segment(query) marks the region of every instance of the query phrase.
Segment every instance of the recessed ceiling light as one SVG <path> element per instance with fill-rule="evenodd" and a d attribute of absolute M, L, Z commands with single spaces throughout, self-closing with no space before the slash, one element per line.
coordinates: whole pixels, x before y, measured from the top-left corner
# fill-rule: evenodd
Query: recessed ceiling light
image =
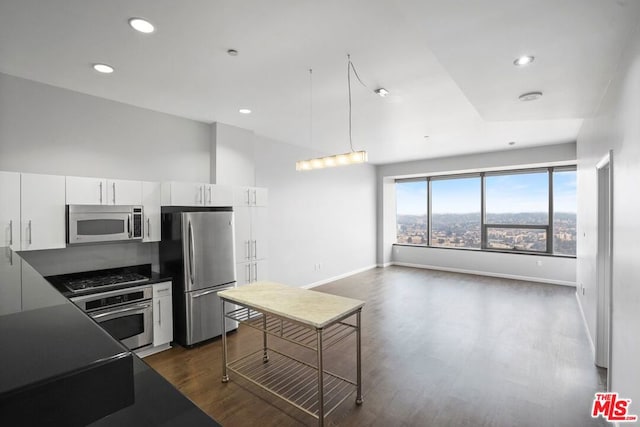
<path fill-rule="evenodd" d="M 374 91 L 374 92 L 380 96 L 383 97 L 387 97 L 385 96 L 389 95 L 389 91 L 383 88 L 379 88 Z"/>
<path fill-rule="evenodd" d="M 105 74 L 109 74 L 114 72 L 114 68 L 109 65 L 100 63 L 92 64 L 95 71 Z"/>
<path fill-rule="evenodd" d="M 512 146 L 516 144 L 516 143 L 515 141 L 511 141 L 507 143 L 509 144 L 508 145 Z"/>
<path fill-rule="evenodd" d="M 514 65 L 519 66 L 524 66 L 529 64 L 533 62 L 535 58 L 536 57 L 532 56 L 524 55 L 526 56 L 521 56 L 513 61 Z"/>
<path fill-rule="evenodd" d="M 154 32 L 155 28 L 150 22 L 144 19 L 140 18 L 131 18 L 128 22 L 131 27 L 137 31 L 141 32 L 146 34 Z"/>
<path fill-rule="evenodd" d="M 246 108 L 241 108 L 240 110 L 239 108 L 239 113 L 244 114 L 250 114 L 251 112 L 251 110 Z"/>
<path fill-rule="evenodd" d="M 236 56 L 238 55 L 238 51 L 234 49 L 228 49 L 227 52 L 228 55 L 231 56 Z"/>
<path fill-rule="evenodd" d="M 531 101 L 539 99 L 543 94 L 539 91 L 533 91 L 535 92 L 531 92 L 525 93 L 519 96 L 519 100 L 524 101 Z"/>

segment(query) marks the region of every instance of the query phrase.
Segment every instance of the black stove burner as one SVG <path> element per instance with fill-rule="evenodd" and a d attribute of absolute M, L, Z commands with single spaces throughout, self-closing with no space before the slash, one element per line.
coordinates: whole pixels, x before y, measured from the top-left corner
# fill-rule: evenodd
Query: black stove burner
<path fill-rule="evenodd" d="M 63 284 L 66 288 L 73 292 L 78 292 L 93 288 L 102 287 L 145 282 L 149 280 L 147 277 L 137 273 L 124 273 L 120 274 L 111 274 L 87 278 L 72 279 Z"/>

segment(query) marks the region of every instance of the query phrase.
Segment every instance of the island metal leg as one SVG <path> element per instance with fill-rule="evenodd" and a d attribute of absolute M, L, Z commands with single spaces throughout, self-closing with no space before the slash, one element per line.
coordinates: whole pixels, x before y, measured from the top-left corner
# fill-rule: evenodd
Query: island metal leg
<path fill-rule="evenodd" d="M 268 342 L 267 341 L 267 323 L 266 314 L 263 314 L 263 363 L 267 363 L 269 361 L 269 357 L 267 351 Z"/>
<path fill-rule="evenodd" d="M 322 334 L 322 329 L 317 329 L 317 358 L 318 380 L 318 408 L 319 426 L 322 427 L 324 424 L 324 404 L 323 381 L 323 357 Z"/>
<path fill-rule="evenodd" d="M 227 369 L 227 353 L 226 330 L 225 307 L 225 301 L 221 300 L 222 309 L 221 313 L 222 327 L 222 351 L 223 355 L 222 366 L 222 382 L 226 384 L 229 380 Z"/>
<path fill-rule="evenodd" d="M 358 310 L 356 316 L 356 353 L 357 385 L 357 389 L 356 404 L 360 405 L 363 403 L 362 392 L 361 362 L 361 310 Z"/>

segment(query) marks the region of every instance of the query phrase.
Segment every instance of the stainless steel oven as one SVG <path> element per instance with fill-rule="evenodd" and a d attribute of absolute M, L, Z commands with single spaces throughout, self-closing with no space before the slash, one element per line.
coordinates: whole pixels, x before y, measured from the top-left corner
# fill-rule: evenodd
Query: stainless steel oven
<path fill-rule="evenodd" d="M 67 244 L 94 243 L 120 241 L 142 240 L 144 234 L 143 227 L 143 206 L 117 205 L 67 205 Z"/>
<path fill-rule="evenodd" d="M 140 286 L 70 298 L 70 300 L 81 308 L 115 338 L 121 341 L 125 346 L 131 350 L 139 349 L 147 346 L 151 346 L 153 341 L 152 286 Z"/>

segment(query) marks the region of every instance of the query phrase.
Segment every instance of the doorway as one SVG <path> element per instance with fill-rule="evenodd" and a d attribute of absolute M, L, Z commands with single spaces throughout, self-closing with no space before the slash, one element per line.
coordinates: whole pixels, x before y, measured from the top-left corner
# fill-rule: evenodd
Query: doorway
<path fill-rule="evenodd" d="M 597 215 L 597 253 L 596 260 L 597 282 L 597 313 L 596 336 L 596 365 L 607 369 L 607 390 L 610 390 L 611 364 L 612 298 L 612 251 L 613 189 L 612 150 L 596 164 L 597 176 L 597 198 L 598 202 Z"/>

